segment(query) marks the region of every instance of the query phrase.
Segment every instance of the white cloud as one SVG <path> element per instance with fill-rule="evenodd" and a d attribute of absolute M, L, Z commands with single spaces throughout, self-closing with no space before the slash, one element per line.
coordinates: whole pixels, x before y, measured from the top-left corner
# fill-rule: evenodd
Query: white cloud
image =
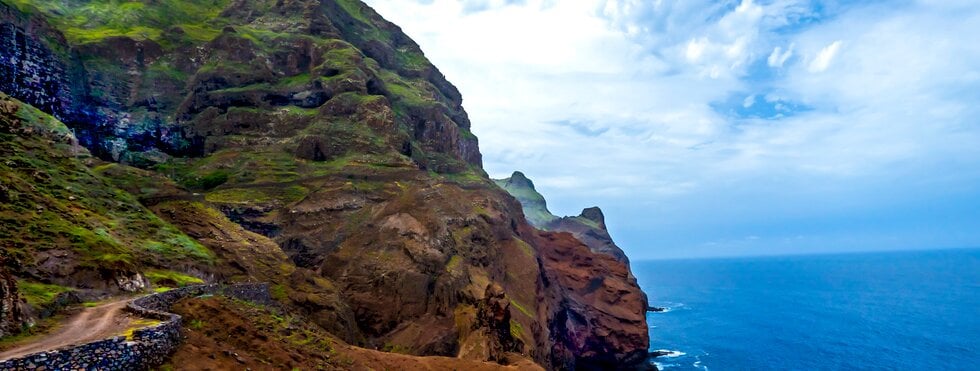
<path fill-rule="evenodd" d="M 838 40 L 820 50 L 819 52 L 809 65 L 808 70 L 812 73 L 823 72 L 828 68 L 840 49 L 842 41 Z"/>
<path fill-rule="evenodd" d="M 768 58 L 767 61 L 768 66 L 777 68 L 781 68 L 785 63 L 792 55 L 795 44 L 790 44 L 788 48 L 784 52 L 780 46 L 776 46 L 773 51 Z"/>

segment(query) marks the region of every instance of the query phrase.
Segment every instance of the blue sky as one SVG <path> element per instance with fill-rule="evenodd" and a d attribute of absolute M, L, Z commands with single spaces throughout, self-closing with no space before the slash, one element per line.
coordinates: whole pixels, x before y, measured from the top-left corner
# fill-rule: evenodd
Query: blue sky
<path fill-rule="evenodd" d="M 602 206 L 614 237 L 633 259 L 806 253 L 980 246 L 980 41 L 980 1 L 679 1 L 431 0 L 367 0 L 383 16 L 401 26 L 460 90 L 481 144 L 486 170 L 496 178 L 520 169 L 533 179 L 555 214 L 577 214 L 584 206 Z"/>

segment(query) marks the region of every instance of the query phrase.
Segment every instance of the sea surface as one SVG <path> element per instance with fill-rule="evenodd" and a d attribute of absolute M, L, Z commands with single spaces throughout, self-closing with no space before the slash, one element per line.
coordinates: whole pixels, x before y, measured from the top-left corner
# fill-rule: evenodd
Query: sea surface
<path fill-rule="evenodd" d="M 668 350 L 672 355 L 654 359 L 661 369 L 670 371 L 691 370 L 980 370 L 980 249 L 721 259 L 642 261 L 633 263 L 633 270 L 652 305 L 669 308 L 665 313 L 647 313 L 651 336 L 651 351 Z"/>

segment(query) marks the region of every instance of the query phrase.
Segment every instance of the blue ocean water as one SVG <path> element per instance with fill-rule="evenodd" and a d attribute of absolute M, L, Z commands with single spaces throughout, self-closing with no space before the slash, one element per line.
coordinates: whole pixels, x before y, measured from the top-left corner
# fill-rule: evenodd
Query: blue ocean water
<path fill-rule="evenodd" d="M 652 305 L 670 308 L 667 312 L 647 314 L 651 334 L 651 350 L 673 350 L 672 356 L 653 359 L 662 369 L 667 371 L 696 370 L 980 370 L 980 249 L 780 257 L 647 261 L 633 262 L 633 270 Z"/>

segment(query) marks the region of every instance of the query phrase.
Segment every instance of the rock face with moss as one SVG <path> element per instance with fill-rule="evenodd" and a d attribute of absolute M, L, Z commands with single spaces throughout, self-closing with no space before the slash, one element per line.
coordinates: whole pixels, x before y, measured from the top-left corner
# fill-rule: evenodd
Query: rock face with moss
<path fill-rule="evenodd" d="M 494 180 L 497 185 L 504 189 L 521 203 L 525 215 L 528 221 L 534 226 L 542 229 L 550 223 L 558 219 L 548 210 L 546 200 L 541 194 L 537 192 L 532 181 L 519 171 L 515 171 L 510 178 Z"/>
<path fill-rule="evenodd" d="M 139 291 L 148 285 L 140 271 L 150 266 L 162 268 L 184 265 L 188 268 L 205 269 L 213 264 L 215 256 L 212 252 L 139 204 L 135 197 L 113 186 L 85 163 L 91 160 L 86 149 L 79 146 L 67 127 L 49 115 L 0 93 L 0 173 L 4 174 L 0 188 L 0 222 L 3 226 L 2 243 L 15 274 L 65 286 L 74 286 L 85 289 Z"/>
<path fill-rule="evenodd" d="M 538 245 L 550 247 L 540 250 L 545 275 L 560 288 L 560 293 L 553 297 L 555 320 L 551 321 L 552 333 L 557 335 L 555 353 L 578 357 L 577 367 L 605 369 L 615 368 L 645 358 L 649 341 L 645 319 L 647 297 L 639 288 L 630 268 L 628 258 L 613 241 L 606 228 L 603 212 L 597 207 L 586 208 L 579 216 L 555 217 L 547 208 L 545 199 L 534 187 L 534 183 L 521 172 L 515 171 L 511 177 L 493 181 L 520 202 L 530 223 L 536 228 L 548 232 L 537 235 Z"/>
<path fill-rule="evenodd" d="M 375 162 L 384 163 L 402 155 L 426 168 L 442 172 L 460 173 L 481 162 L 476 137 L 469 133 L 469 120 L 462 108 L 460 93 L 425 59 L 417 45 L 394 26 L 357 1 L 171 1 L 119 3 L 115 2 L 5 1 L 0 7 L 5 24 L 1 31 L 3 68 L 0 72 L 2 90 L 63 120 L 76 134 L 81 142 L 100 158 L 148 166 L 166 161 L 169 156 L 199 156 L 254 144 L 319 162 L 355 152 L 373 155 Z"/>
<path fill-rule="evenodd" d="M 0 252 L 0 337 L 17 333 L 22 327 L 25 320 L 21 307 L 21 300 L 17 289 L 16 282 L 12 275 L 6 270 L 6 259 L 2 252 Z"/>
<path fill-rule="evenodd" d="M 526 358 L 549 368 L 623 367 L 640 363 L 648 345 L 643 310 L 633 299 L 643 295 L 621 264 L 572 240 L 547 238 L 527 223 L 521 204 L 486 177 L 460 94 L 399 29 L 356 0 L 50 1 L 0 0 L 1 90 L 5 91 L 0 132 L 0 172 L 3 176 L 0 243 L 11 252 L 10 272 L 44 299 L 69 291 L 88 297 L 205 282 L 267 281 L 283 306 L 351 344 L 409 355 L 438 355 L 505 362 Z"/>
<path fill-rule="evenodd" d="M 612 256 L 629 267 L 629 261 L 625 254 L 613 241 L 606 228 L 604 215 L 600 208 L 596 207 L 585 208 L 579 216 L 556 217 L 547 208 L 545 198 L 535 189 L 532 181 L 519 171 L 515 171 L 511 177 L 494 181 L 520 202 L 529 222 L 538 229 L 549 231 L 568 232 L 587 245 L 592 251 Z"/>

